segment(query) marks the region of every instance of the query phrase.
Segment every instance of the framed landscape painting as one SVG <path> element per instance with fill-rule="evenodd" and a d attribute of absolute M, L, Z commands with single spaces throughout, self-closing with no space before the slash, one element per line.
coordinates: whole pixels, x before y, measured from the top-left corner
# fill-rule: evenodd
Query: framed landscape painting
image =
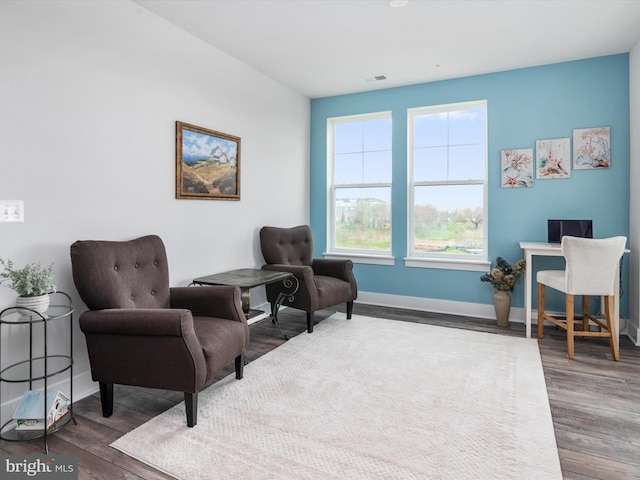
<path fill-rule="evenodd" d="M 176 126 L 176 199 L 207 199 L 240 200 L 240 154 L 241 138 L 177 121 Z"/>

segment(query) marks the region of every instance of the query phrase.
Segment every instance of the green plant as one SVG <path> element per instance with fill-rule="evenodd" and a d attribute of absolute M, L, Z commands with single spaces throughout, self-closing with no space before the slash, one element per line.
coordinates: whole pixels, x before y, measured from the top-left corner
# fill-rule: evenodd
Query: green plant
<path fill-rule="evenodd" d="M 56 286 L 52 284 L 53 276 L 52 272 L 53 268 L 53 263 L 47 268 L 43 268 L 40 263 L 36 263 L 28 264 L 24 267 L 20 269 L 15 269 L 12 260 L 5 261 L 0 257 L 0 264 L 5 269 L 0 275 L 1 280 L 0 284 L 10 281 L 9 287 L 18 293 L 19 296 L 37 296 L 56 291 Z"/>
<path fill-rule="evenodd" d="M 481 281 L 491 283 L 496 290 L 507 291 L 513 291 L 516 282 L 522 274 L 525 272 L 526 264 L 524 259 L 520 259 L 512 266 L 507 263 L 502 257 L 497 257 L 496 261 L 497 266 L 491 270 L 491 272 L 480 277 Z"/>

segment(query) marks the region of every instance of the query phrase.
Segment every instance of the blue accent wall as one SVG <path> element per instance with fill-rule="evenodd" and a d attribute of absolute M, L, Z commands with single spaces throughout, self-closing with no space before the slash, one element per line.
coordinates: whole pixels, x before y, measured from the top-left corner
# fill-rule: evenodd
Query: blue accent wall
<path fill-rule="evenodd" d="M 629 160 L 630 156 L 629 67 L 628 53 L 590 59 L 355 94 L 315 99 L 311 101 L 311 147 L 310 218 L 317 257 L 326 251 L 327 188 L 326 181 L 327 149 L 326 127 L 328 118 L 382 111 L 392 111 L 393 124 L 392 251 L 396 261 L 393 266 L 356 264 L 354 268 L 360 291 L 487 304 L 492 304 L 491 286 L 479 280 L 480 272 L 405 267 L 403 259 L 407 254 L 407 108 L 480 100 L 488 101 L 488 137 L 489 259 L 495 263 L 495 256 L 501 256 L 511 263 L 524 256 L 518 244 L 521 240 L 546 241 L 546 219 L 551 218 L 568 218 L 593 219 L 595 238 L 629 234 Z M 500 152 L 505 149 L 534 148 L 537 139 L 572 138 L 574 129 L 602 126 L 611 127 L 611 168 L 602 170 L 572 170 L 569 179 L 534 180 L 533 188 L 504 189 L 500 185 Z M 563 268 L 563 259 L 536 260 L 534 271 L 543 268 Z M 523 278 L 515 288 L 513 306 L 523 307 Z M 628 295 L 622 295 L 620 315 L 628 317 Z M 628 258 L 623 269 L 623 288 L 628 285 Z"/>

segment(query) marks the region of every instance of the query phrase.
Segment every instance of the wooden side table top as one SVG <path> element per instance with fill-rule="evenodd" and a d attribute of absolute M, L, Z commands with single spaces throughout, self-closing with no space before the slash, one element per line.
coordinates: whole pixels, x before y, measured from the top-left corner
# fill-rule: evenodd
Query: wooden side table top
<path fill-rule="evenodd" d="M 237 286 L 243 288 L 251 288 L 283 280 L 294 275 L 289 272 L 285 272 L 265 270 L 250 268 L 244 268 L 210 275 L 194 279 L 192 283 L 203 285 L 222 285 Z"/>

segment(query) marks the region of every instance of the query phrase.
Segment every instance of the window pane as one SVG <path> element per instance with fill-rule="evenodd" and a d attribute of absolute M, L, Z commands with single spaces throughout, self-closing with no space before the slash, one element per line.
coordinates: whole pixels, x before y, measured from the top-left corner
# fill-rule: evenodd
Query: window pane
<path fill-rule="evenodd" d="M 415 182 L 426 181 L 447 180 L 447 147 L 437 147 L 435 148 L 422 148 L 414 150 L 414 170 L 413 174 Z"/>
<path fill-rule="evenodd" d="M 391 141 L 392 137 L 391 132 L 391 118 L 384 118 L 382 119 L 370 120 L 364 122 L 364 151 L 368 151 L 391 150 Z"/>
<path fill-rule="evenodd" d="M 351 123 L 339 123 L 335 125 L 335 154 L 358 152 L 362 151 L 363 144 L 362 137 L 362 122 L 355 122 Z"/>
<path fill-rule="evenodd" d="M 414 147 L 420 147 L 443 146 L 448 144 L 447 119 L 447 113 L 439 113 L 437 114 L 427 114 L 414 117 Z"/>
<path fill-rule="evenodd" d="M 391 191 L 390 187 L 381 187 L 377 188 L 335 188 L 335 246 L 340 249 L 372 250 L 387 251 L 391 250 L 391 210 L 390 205 Z"/>
<path fill-rule="evenodd" d="M 469 145 L 467 146 L 452 146 L 449 150 L 449 180 L 458 180 L 483 179 L 485 175 L 485 154 L 484 145 Z"/>
<path fill-rule="evenodd" d="M 380 152 L 364 153 L 364 168 L 363 183 L 389 183 L 392 176 L 392 159 L 391 151 L 384 151 Z"/>
<path fill-rule="evenodd" d="M 479 108 L 466 110 L 454 111 L 449 114 L 449 144 L 454 145 L 458 145 L 478 143 L 485 144 L 486 128 L 485 110 Z"/>
<path fill-rule="evenodd" d="M 328 225 L 332 237 L 328 249 L 351 250 L 361 253 L 390 253 L 391 243 L 391 193 L 392 171 L 392 121 L 390 111 L 377 113 L 329 119 L 328 126 L 333 132 L 333 145 L 328 146 L 333 176 L 328 178 L 328 185 L 331 190 L 334 204 L 328 208 L 333 211 L 333 216 L 328 215 L 327 219 L 333 219 L 335 223 Z M 364 186 L 377 185 L 373 188 Z"/>
<path fill-rule="evenodd" d="M 465 254 L 483 254 L 483 230 L 482 226 L 484 189 L 482 185 L 453 185 L 451 186 L 423 186 L 415 187 L 414 226 L 414 250 L 418 253 L 427 253 L 431 252 Z"/>
<path fill-rule="evenodd" d="M 358 183 L 362 182 L 362 153 L 357 153 L 355 154 L 343 154 L 335 156 L 334 181 L 337 184 Z"/>

